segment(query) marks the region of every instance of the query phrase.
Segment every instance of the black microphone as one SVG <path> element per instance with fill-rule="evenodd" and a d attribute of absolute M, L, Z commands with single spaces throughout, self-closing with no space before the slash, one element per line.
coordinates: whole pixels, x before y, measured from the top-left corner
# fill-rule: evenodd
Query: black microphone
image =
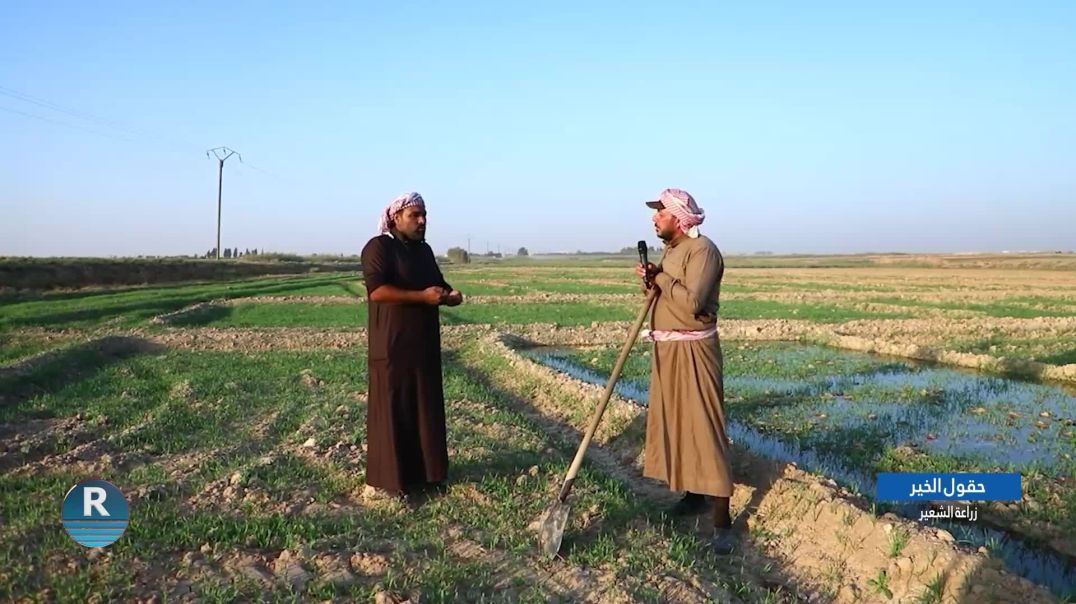
<path fill-rule="evenodd" d="M 648 248 L 644 240 L 639 240 L 637 245 L 640 261 L 644 269 L 644 284 L 648 290 L 651 286 L 651 280 L 647 257 Z"/>

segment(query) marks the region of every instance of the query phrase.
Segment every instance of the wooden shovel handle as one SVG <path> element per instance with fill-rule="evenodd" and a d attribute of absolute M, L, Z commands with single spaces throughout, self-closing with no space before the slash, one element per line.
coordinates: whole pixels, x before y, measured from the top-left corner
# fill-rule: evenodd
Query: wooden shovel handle
<path fill-rule="evenodd" d="M 639 312 L 616 362 L 607 384 L 600 403 L 596 409 L 567 474 L 559 496 L 561 502 L 565 501 L 584 458 L 586 450 L 590 443 L 603 415 L 605 409 L 628 356 L 638 336 L 640 330 L 658 294 L 657 287 L 651 287 L 646 300 Z"/>

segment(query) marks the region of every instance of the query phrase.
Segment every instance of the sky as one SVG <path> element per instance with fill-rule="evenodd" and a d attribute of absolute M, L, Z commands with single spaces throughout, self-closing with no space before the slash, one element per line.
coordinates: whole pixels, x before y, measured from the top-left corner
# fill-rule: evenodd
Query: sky
<path fill-rule="evenodd" d="M 297 253 L 357 254 L 375 233 L 379 214 L 397 194 L 418 190 L 428 202 L 428 240 L 438 254 L 456 245 L 478 252 L 614 251 L 642 240 L 659 245 L 645 202 L 668 186 L 689 190 L 707 214 L 701 230 L 726 253 L 960 252 L 1076 249 L 1076 2 L 939 2 L 464 2 L 27 2 L 6 4 L 0 24 L 0 256 L 113 256 L 202 254 L 216 245 L 218 165 L 205 151 L 223 145 L 240 153 L 223 165 L 222 246 Z"/>

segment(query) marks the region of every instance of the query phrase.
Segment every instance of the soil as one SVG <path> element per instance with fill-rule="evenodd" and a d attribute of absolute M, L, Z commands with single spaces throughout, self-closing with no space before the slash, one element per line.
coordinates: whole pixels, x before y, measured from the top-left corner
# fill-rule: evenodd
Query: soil
<path fill-rule="evenodd" d="M 951 535 L 899 518 L 872 515 L 861 502 L 826 479 L 802 471 L 793 464 L 770 462 L 734 445 L 736 488 L 732 503 L 741 548 L 730 568 L 742 568 L 743 579 L 755 585 L 783 586 L 799 600 L 825 602 L 913 602 L 934 583 L 943 603 L 979 602 L 1050 603 L 1058 601 L 1043 588 L 1014 575 L 988 553 L 958 546 Z M 969 313 L 931 312 L 923 318 L 824 324 L 792 320 L 720 321 L 721 338 L 727 341 L 805 341 L 992 371 L 1018 371 L 1053 380 L 1076 382 L 1076 364 L 1053 365 L 952 351 L 953 340 L 998 337 L 1076 339 L 1076 317 L 998 318 Z M 445 349 L 479 341 L 482 354 L 506 358 L 509 367 L 492 378 L 516 396 L 511 405 L 569 448 L 577 445 L 601 390 L 538 364 L 517 352 L 522 345 L 620 346 L 630 324 L 618 322 L 575 326 L 536 324 L 510 327 L 510 334 L 492 326 L 444 326 L 442 332 Z M 202 577 L 241 578 L 267 587 L 323 582 L 378 586 L 392 565 L 391 546 L 355 550 L 329 543 L 300 551 L 215 551 L 208 543 L 196 551 L 174 553 L 168 560 L 136 561 L 139 599 L 152 602 L 163 587 L 172 599 L 193 600 L 192 583 Z M 168 475 L 168 487 L 145 487 L 132 494 L 132 501 L 178 494 L 194 508 L 237 512 L 247 502 L 286 514 L 360 513 L 368 508 L 402 509 L 403 503 L 360 489 L 335 501 L 320 504 L 303 488 L 275 498 L 248 472 L 286 452 L 326 467 L 363 468 L 366 449 L 334 438 L 320 443 L 301 428 L 291 442 L 193 493 L 183 485 L 212 452 L 195 452 L 153 459 Z M 242 352 L 346 349 L 367 344 L 365 330 L 186 328 L 167 328 L 173 318 L 224 304 L 288 302 L 357 304 L 362 298 L 338 296 L 290 296 L 207 303 L 158 317 L 153 328 L 95 335 L 27 329 L 37 336 L 94 348 L 104 354 L 122 354 L 134 350 L 226 350 Z M 986 303 L 1017 292 L 1076 300 L 1076 280 L 1069 271 L 868 269 L 782 269 L 782 280 L 901 288 L 910 283 L 938 288 L 905 292 L 921 301 Z M 0 425 L 0 471 L 23 475 L 57 472 L 90 472 L 141 465 L 150 461 L 145 452 L 121 452 L 100 436 L 109 418 L 77 416 L 63 419 L 39 419 Z M 567 600 L 597 602 L 633 601 L 619 577 L 537 557 L 517 557 L 485 549 L 456 530 L 445 538 L 450 553 L 464 560 L 481 560 L 494 568 L 509 596 L 513 577 L 524 577 Z M 623 482 L 639 497 L 660 507 L 678 499 L 660 483 L 641 477 L 641 407 L 614 395 L 586 458 Z M 740 601 L 688 569 L 678 574 L 648 578 L 665 599 L 678 602 Z M 795 290 L 787 288 L 750 296 L 789 302 L 825 303 L 837 300 L 862 304 L 870 297 L 900 297 L 876 292 Z M 531 294 L 522 296 L 469 298 L 469 302 L 630 302 L 636 295 Z M 45 572 L 64 572 L 87 565 L 105 568 L 112 556 L 106 549 L 54 555 Z M 0 368 L 0 377 L 17 376 L 57 357 L 49 351 Z M 748 284 L 774 279 L 771 269 L 730 269 L 729 275 Z M 376 602 L 421 601 L 421 594 L 378 591 Z M 314 373 L 302 373 L 299 379 L 314 391 L 323 385 Z M 190 387 L 179 382 L 170 393 L 176 399 L 190 399 Z M 597 510 L 576 510 L 584 527 L 599 515 Z M 22 393 L 5 393 L 0 405 L 20 401 Z M 495 426 L 481 426 L 494 436 L 514 437 Z M 472 487 L 470 495 L 478 506 L 489 503 Z M 906 534 L 906 544 L 896 553 L 890 544 Z M 483 401 L 450 401 L 450 405 L 486 405 Z M 365 393 L 353 393 L 355 401 L 365 402 Z M 878 305 L 870 308 L 893 310 L 898 306 Z"/>

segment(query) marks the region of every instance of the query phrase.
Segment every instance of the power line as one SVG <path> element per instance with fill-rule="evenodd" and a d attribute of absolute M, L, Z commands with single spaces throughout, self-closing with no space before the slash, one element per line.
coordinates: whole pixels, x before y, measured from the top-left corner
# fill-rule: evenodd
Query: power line
<path fill-rule="evenodd" d="M 98 126 L 103 126 L 142 138 L 146 142 L 151 142 L 172 147 L 177 151 L 181 149 L 188 151 L 196 146 L 186 141 L 163 135 L 133 128 L 116 121 L 101 117 L 91 113 L 70 108 L 8 87 L 0 86 L 0 95 L 31 104 L 72 117 L 90 122 Z M 127 142 L 136 142 L 128 140 Z"/>
<path fill-rule="evenodd" d="M 243 163 L 243 167 L 248 168 L 270 177 L 293 185 L 296 184 L 292 182 L 292 181 L 273 172 L 259 167 L 248 162 L 244 161 Z"/>
<path fill-rule="evenodd" d="M 7 107 L 0 106 L 0 110 L 52 124 L 74 129 L 128 143 L 136 143 L 139 142 L 129 138 L 122 137 L 57 120 Z"/>
<path fill-rule="evenodd" d="M 132 135 L 146 142 L 169 148 L 174 151 L 188 152 L 198 147 L 188 141 L 158 133 L 137 129 L 107 118 L 102 117 L 90 112 L 81 110 L 4 86 L 0 86 L 0 95 L 87 122 L 92 126 L 108 128 L 129 136 L 122 136 L 51 118 L 22 111 L 12 108 L 0 106 L 0 110 L 52 124 L 106 137 L 128 143 L 136 143 L 141 142 L 128 137 Z M 255 165 L 243 161 L 243 166 L 291 186 L 299 185 L 290 179 Z"/>
<path fill-rule="evenodd" d="M 6 96 L 78 118 L 99 123 L 108 126 L 119 129 L 127 129 L 123 126 L 113 121 L 90 114 L 61 106 L 43 99 L 38 98 L 7 87 L 0 86 L 0 95 Z"/>

